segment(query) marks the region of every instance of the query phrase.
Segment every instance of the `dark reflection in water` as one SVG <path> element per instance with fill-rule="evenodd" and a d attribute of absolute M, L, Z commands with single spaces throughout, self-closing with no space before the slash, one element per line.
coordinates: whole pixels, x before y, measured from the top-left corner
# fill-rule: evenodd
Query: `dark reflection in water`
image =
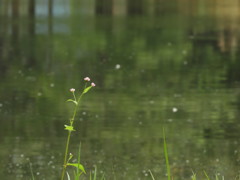
<path fill-rule="evenodd" d="M 58 179 L 61 166 L 67 133 L 63 130 L 72 112 L 72 106 L 64 101 L 70 97 L 69 88 L 81 88 L 82 77 L 90 76 L 98 86 L 85 97 L 75 125 L 77 130 L 73 136 L 71 149 L 73 154 L 77 154 L 79 140 L 82 144 L 82 162 L 86 167 L 88 174 L 96 164 L 100 174 L 105 173 L 106 179 L 150 179 L 148 171 L 150 168 L 157 178 L 165 178 L 166 171 L 163 154 L 162 127 L 166 129 L 172 173 L 175 179 L 190 179 L 193 170 L 200 179 L 204 177 L 203 169 L 211 176 L 218 174 L 226 179 L 233 179 L 239 175 L 240 156 L 239 151 L 240 84 L 239 37 L 239 9 L 237 0 L 229 2 L 225 0 L 210 2 L 202 0 L 192 1 L 186 0 L 166 2 L 155 0 L 129 0 L 92 0 L 72 1 L 52 0 L 45 1 L 23 0 L 0 0 L 0 135 L 1 146 L 0 150 L 1 166 L 0 175 L 1 179 L 25 179 L 30 178 L 29 160 L 32 164 L 34 173 L 37 179 Z"/>

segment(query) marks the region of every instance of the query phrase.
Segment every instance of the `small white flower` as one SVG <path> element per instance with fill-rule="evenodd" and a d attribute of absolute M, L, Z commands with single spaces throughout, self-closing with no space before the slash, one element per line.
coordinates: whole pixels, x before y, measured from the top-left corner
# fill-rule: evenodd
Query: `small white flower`
<path fill-rule="evenodd" d="M 72 88 L 71 87 L 70 92 L 75 92 L 75 90 L 76 89 Z"/>
<path fill-rule="evenodd" d="M 97 86 L 95 84 L 95 83 L 92 82 L 91 85 L 93 87 Z"/>
<path fill-rule="evenodd" d="M 84 80 L 86 81 L 90 81 L 90 78 L 89 77 L 85 77 Z"/>

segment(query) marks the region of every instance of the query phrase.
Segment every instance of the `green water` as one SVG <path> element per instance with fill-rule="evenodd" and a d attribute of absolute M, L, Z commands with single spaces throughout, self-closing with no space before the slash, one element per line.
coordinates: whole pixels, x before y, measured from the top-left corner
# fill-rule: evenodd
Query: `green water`
<path fill-rule="evenodd" d="M 240 174 L 240 105 L 239 16 L 238 1 L 229 1 L 208 2 L 204 0 L 165 1 L 149 0 L 113 0 L 71 0 L 67 1 L 59 0 L 40 1 L 28 0 L 0 0 L 0 169 L 0 179 L 30 179 L 31 175 L 28 160 L 32 162 L 33 172 L 36 179 L 59 179 L 67 133 L 63 129 L 73 111 L 73 106 L 65 101 L 71 97 L 70 88 L 82 89 L 84 76 L 89 76 L 98 85 L 84 97 L 75 125 L 78 131 L 73 134 L 70 153 L 77 154 L 79 141 L 82 145 L 82 163 L 89 175 L 94 165 L 98 166 L 99 174 L 104 174 L 108 180 L 120 179 L 139 180 L 151 179 L 148 172 L 150 168 L 156 179 L 167 179 L 163 148 L 162 127 L 166 132 L 171 170 L 174 180 L 190 179 L 193 170 L 201 180 L 204 169 L 211 177 L 217 174 L 228 179 L 233 179 Z"/>

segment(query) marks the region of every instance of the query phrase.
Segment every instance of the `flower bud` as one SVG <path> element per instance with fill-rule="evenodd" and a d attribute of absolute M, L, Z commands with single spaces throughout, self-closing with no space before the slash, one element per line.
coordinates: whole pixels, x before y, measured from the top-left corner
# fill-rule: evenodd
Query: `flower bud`
<path fill-rule="evenodd" d="M 70 92 L 75 92 L 75 90 L 76 89 L 72 88 L 71 87 Z"/>
<path fill-rule="evenodd" d="M 84 80 L 86 81 L 90 81 L 90 78 L 89 77 L 85 77 Z"/>

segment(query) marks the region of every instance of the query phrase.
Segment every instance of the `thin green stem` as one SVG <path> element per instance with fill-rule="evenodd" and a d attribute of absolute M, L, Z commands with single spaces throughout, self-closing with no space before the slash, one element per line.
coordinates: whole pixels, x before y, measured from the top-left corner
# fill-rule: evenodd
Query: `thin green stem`
<path fill-rule="evenodd" d="M 66 174 L 67 161 L 69 146 L 70 142 L 71 134 L 72 131 L 68 131 L 68 135 L 67 139 L 65 152 L 64 159 L 62 174 L 61 176 L 61 180 L 64 180 L 65 172 Z M 78 99 L 76 106 L 75 106 L 73 114 L 72 119 L 70 119 L 70 124 L 72 127 L 75 119 L 75 118 L 78 108 L 80 101 L 84 93 L 81 93 L 81 94 Z M 73 92 L 74 99 L 76 100 L 75 94 Z"/>
<path fill-rule="evenodd" d="M 32 180 L 35 180 L 33 173 L 32 166 L 33 165 L 29 162 L 30 169 L 32 178 Z"/>
<path fill-rule="evenodd" d="M 155 179 L 150 169 L 149 172 L 151 176 L 152 180 L 156 180 Z"/>
<path fill-rule="evenodd" d="M 68 131 L 68 135 L 67 140 L 65 152 L 64 161 L 62 173 L 61 180 L 64 180 L 65 173 L 66 171 L 67 163 L 67 159 L 69 146 L 71 134 L 71 131 Z"/>
<path fill-rule="evenodd" d="M 73 96 L 75 101 L 76 101 L 76 97 L 74 92 L 73 91 Z"/>

